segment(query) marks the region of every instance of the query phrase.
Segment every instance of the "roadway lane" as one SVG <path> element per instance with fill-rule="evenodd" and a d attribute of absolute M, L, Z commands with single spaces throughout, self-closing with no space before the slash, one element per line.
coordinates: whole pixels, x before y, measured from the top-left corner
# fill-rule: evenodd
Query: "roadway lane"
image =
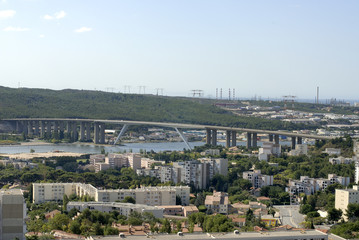
<path fill-rule="evenodd" d="M 282 222 L 282 225 L 289 225 L 296 228 L 300 228 L 302 226 L 300 225 L 304 220 L 304 215 L 300 214 L 299 211 L 300 206 L 298 205 L 274 205 L 276 206 L 272 206 L 279 211 L 280 218 Z"/>

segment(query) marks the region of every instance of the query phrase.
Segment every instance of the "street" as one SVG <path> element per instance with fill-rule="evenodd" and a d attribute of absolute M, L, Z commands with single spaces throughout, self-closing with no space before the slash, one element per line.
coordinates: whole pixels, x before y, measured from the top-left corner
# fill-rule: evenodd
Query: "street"
<path fill-rule="evenodd" d="M 296 228 L 300 228 L 302 226 L 300 225 L 304 220 L 304 215 L 300 214 L 299 211 L 300 206 L 298 205 L 275 205 L 274 208 L 279 211 L 280 218 L 282 222 L 282 225 L 288 225 L 292 226 Z"/>

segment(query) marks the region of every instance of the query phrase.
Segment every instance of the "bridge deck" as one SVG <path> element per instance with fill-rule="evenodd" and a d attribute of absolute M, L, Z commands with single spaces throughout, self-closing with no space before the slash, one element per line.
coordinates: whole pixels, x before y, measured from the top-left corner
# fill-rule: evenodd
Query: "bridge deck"
<path fill-rule="evenodd" d="M 292 137 L 298 137 L 314 139 L 323 140 L 329 140 L 334 139 L 334 137 L 328 136 L 323 136 L 308 134 L 304 134 L 296 133 L 285 131 L 278 131 L 268 130 L 254 129 L 244 128 L 230 127 L 210 125 L 191 124 L 175 123 L 157 122 L 141 121 L 119 120 L 112 120 L 90 119 L 81 119 L 59 118 L 14 118 L 10 119 L 2 119 L 5 121 L 55 121 L 78 122 L 89 122 L 104 123 L 125 125 L 148 125 L 166 127 L 174 128 L 199 129 L 210 129 L 225 130 L 243 132 L 257 133 L 266 134 L 280 135 Z"/>

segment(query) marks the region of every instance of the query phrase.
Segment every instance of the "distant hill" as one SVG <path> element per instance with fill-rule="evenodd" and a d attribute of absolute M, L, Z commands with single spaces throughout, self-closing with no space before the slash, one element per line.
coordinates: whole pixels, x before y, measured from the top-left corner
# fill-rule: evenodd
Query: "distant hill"
<path fill-rule="evenodd" d="M 58 91 L 45 89 L 36 89 L 22 88 L 16 89 L 4 87 L 0 87 L 0 119 L 9 118 L 25 118 L 32 117 L 55 118 L 78 118 L 109 119 L 136 120 L 167 122 L 189 123 L 241 127 L 279 130 L 277 129 L 301 129 L 303 126 L 291 124 L 285 124 L 276 120 L 271 120 L 256 118 L 236 116 L 229 112 L 212 105 L 206 101 L 201 102 L 196 99 L 133 94 L 110 93 L 98 91 L 78 90 L 67 89 Z"/>

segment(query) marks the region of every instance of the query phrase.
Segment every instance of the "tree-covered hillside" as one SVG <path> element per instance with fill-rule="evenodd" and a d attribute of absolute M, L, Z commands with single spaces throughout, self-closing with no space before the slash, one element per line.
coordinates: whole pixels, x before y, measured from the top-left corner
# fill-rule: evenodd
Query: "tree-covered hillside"
<path fill-rule="evenodd" d="M 191 99 L 148 95 L 129 94 L 111 93 L 98 91 L 76 90 L 67 89 L 58 91 L 45 89 L 34 89 L 22 88 L 16 89 L 0 87 L 0 119 L 11 118 L 25 118 L 32 117 L 55 118 L 83 118 L 106 119 L 140 120 L 168 122 L 192 123 L 253 128 L 270 129 L 276 130 L 279 129 L 301 129 L 303 126 L 291 124 L 285 124 L 276 120 L 270 120 L 236 116 L 227 111 L 221 109 L 210 104 L 204 103 Z"/>

